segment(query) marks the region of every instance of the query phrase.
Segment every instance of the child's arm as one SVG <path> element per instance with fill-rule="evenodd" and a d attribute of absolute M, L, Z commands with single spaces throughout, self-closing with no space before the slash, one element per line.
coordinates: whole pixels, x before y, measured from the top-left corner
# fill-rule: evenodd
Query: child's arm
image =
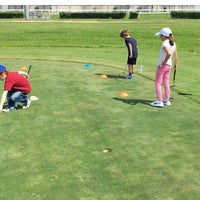
<path fill-rule="evenodd" d="M 133 56 L 133 49 L 131 44 L 129 43 L 128 42 L 128 46 L 130 54 L 129 57 L 132 58 Z"/>
<path fill-rule="evenodd" d="M 175 47 L 174 56 L 174 68 L 175 70 L 179 67 L 177 67 L 178 60 L 178 56 L 177 49 Z"/>
<path fill-rule="evenodd" d="M 0 105 L 0 114 L 2 112 L 3 108 L 3 106 L 5 102 L 7 95 L 8 91 L 3 91 L 1 98 Z"/>

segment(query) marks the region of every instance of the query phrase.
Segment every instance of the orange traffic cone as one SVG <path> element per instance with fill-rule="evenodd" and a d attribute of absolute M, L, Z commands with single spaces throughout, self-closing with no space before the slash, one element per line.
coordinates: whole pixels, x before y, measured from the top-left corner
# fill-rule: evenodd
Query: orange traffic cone
<path fill-rule="evenodd" d="M 103 74 L 102 73 L 99 77 L 103 79 L 106 79 L 107 77 L 107 75 Z"/>
<path fill-rule="evenodd" d="M 118 95 L 118 96 L 123 97 L 127 97 L 129 95 L 125 92 L 120 92 Z"/>

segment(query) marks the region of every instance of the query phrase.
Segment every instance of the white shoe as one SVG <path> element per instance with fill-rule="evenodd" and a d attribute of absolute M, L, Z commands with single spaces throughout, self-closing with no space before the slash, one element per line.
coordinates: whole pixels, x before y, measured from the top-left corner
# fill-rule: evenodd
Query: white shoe
<path fill-rule="evenodd" d="M 156 107 L 163 107 L 164 105 L 164 103 L 159 101 L 154 101 L 156 102 L 153 102 L 149 105 Z"/>
<path fill-rule="evenodd" d="M 169 106 L 171 105 L 171 102 L 169 101 L 164 100 L 163 103 L 164 105 Z"/>
<path fill-rule="evenodd" d="M 13 106 L 15 107 L 9 107 L 2 109 L 2 112 L 7 112 L 16 110 L 17 106 Z"/>
<path fill-rule="evenodd" d="M 9 112 L 11 110 L 8 108 L 4 108 L 3 110 L 2 108 L 2 112 Z"/>
<path fill-rule="evenodd" d="M 22 108 L 25 109 L 29 108 L 31 104 L 31 102 L 30 98 L 28 98 L 26 104 L 25 102 Z"/>

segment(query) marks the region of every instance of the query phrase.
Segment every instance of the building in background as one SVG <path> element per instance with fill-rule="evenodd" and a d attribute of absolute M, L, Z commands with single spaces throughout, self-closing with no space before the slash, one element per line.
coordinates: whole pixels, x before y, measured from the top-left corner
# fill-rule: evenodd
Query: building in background
<path fill-rule="evenodd" d="M 58 13 L 63 11 L 66 12 L 104 12 L 121 11 L 146 12 L 168 12 L 176 10 L 179 11 L 181 10 L 186 11 L 200 11 L 200 5 L 119 5 L 106 5 L 102 6 L 92 5 L 82 5 L 78 6 L 68 5 L 30 5 L 29 8 L 30 11 L 36 10 L 40 10 L 44 11 L 44 10 L 48 11 L 52 13 Z M 0 5 L 0 11 L 23 11 L 24 9 L 24 5 Z"/>

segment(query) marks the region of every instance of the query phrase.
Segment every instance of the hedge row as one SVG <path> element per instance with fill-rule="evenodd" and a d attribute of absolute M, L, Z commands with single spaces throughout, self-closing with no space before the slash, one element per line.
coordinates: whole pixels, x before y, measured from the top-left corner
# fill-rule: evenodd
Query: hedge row
<path fill-rule="evenodd" d="M 188 19 L 200 19 L 200 12 L 191 12 L 177 11 L 173 11 L 169 14 L 172 16 L 170 17 L 174 19 L 176 18 L 180 18 L 183 19 L 181 18 Z"/>
<path fill-rule="evenodd" d="M 137 19 L 138 17 L 138 13 L 136 12 L 129 12 L 129 19 Z"/>
<path fill-rule="evenodd" d="M 76 19 L 82 19 L 80 18 L 89 19 L 124 19 L 126 16 L 126 12 L 77 12 L 73 13 L 65 12 L 60 12 L 59 15 L 60 19 L 71 19 L 69 18 Z M 138 17 L 138 13 L 130 12 L 129 14 L 129 18 L 132 19 L 134 19 Z"/>
<path fill-rule="evenodd" d="M 22 12 L 0 12 L 0 18 L 23 18 L 24 17 L 24 13 Z"/>
<path fill-rule="evenodd" d="M 61 19 L 78 18 L 91 19 L 91 18 L 108 19 L 123 19 L 125 17 L 126 13 L 124 12 L 116 12 L 112 13 L 100 12 L 79 12 L 73 13 L 65 12 L 61 12 L 59 13 L 60 19 Z"/>
<path fill-rule="evenodd" d="M 64 12 L 60 12 L 59 15 L 60 19 L 65 19 L 74 18 L 79 19 L 77 18 L 92 19 L 98 18 L 101 19 L 122 19 L 126 17 L 126 12 L 80 12 L 74 13 Z M 200 12 L 194 12 L 176 11 L 172 11 L 170 14 L 173 19 L 177 18 L 194 19 L 200 19 Z M 24 13 L 22 12 L 0 12 L 0 18 L 24 18 Z M 138 13 L 136 12 L 129 12 L 128 18 L 131 19 L 137 19 L 138 17 Z"/>

